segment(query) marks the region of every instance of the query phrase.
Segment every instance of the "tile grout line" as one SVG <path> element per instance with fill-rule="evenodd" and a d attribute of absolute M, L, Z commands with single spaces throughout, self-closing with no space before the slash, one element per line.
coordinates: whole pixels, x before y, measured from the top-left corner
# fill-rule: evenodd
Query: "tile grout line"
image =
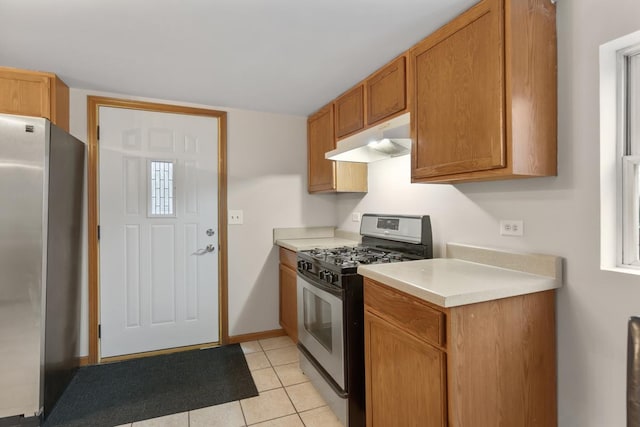
<path fill-rule="evenodd" d="M 238 400 L 239 405 L 241 409 L 242 417 L 243 415 L 244 424 L 245 426 L 249 426 L 248 422 L 247 421 L 243 406 L 242 405 L 241 400 Z M 254 341 L 257 343 L 260 349 L 260 350 L 264 355 L 269 363 L 269 359 L 267 358 L 263 348 L 259 340 Z M 261 391 L 258 391 L 258 396 L 260 396 Z M 250 373 L 253 372 L 250 369 Z M 253 374 L 251 374 L 252 376 L 253 378 Z M 254 382 L 255 384 L 255 379 Z"/>
<path fill-rule="evenodd" d="M 257 342 L 265 356 L 269 364 L 269 367 L 272 369 L 276 376 L 292 406 L 294 409 L 295 413 L 301 422 L 304 427 L 306 427 L 306 424 L 302 418 L 300 414 L 303 412 L 309 412 L 323 407 L 329 405 L 325 402 L 325 404 L 315 408 L 311 408 L 304 411 L 298 411 L 298 410 L 292 400 L 287 388 L 283 383 L 275 369 L 276 365 L 274 365 L 266 354 L 267 350 L 266 351 L 258 339 Z M 289 414 L 279 417 L 268 420 L 260 421 L 265 422 L 285 418 L 294 414 Z M 295 347 L 295 342 L 293 345 L 276 348 L 269 350 L 275 350 L 288 347 Z M 302 384 L 310 381 L 302 381 L 302 382 L 288 385 L 291 386 Z M 280 365 L 276 366 L 282 366 L 297 363 L 295 362 L 292 362 Z M 265 391 L 277 390 L 278 387 L 273 389 Z M 249 426 L 247 423 L 245 417 L 245 425 Z M 244 417 L 244 410 L 243 415 Z"/>
<path fill-rule="evenodd" d="M 283 383 L 275 369 L 275 367 L 267 355 L 266 352 L 262 346 L 262 345 L 258 340 L 258 343 L 263 350 L 266 358 L 269 363 L 271 368 L 274 372 L 279 382 L 282 386 L 282 388 L 290 402 L 298 418 L 304 427 L 306 425 L 302 419 L 300 413 L 291 399 L 286 387 Z M 288 416 L 293 414 L 289 414 L 284 417 Z M 295 346 L 295 342 L 294 344 L 291 346 Z M 290 346 L 285 346 L 284 348 Z M 294 363 L 296 362 L 291 362 Z M 282 365 L 277 365 L 280 366 Z"/>
<path fill-rule="evenodd" d="M 292 400 L 287 388 L 282 382 L 275 369 L 275 367 L 271 362 L 271 361 L 266 355 L 266 350 L 265 352 L 265 356 L 269 362 L 272 367 L 272 368 L 276 374 L 276 376 L 281 384 L 283 389 L 289 400 L 291 404 L 294 409 L 295 413 L 298 417 L 304 427 L 306 425 L 300 414 L 300 412 L 295 405 Z M 308 381 L 305 381 L 300 383 L 294 384 L 290 384 L 289 386 L 297 385 L 298 384 L 302 384 Z M 296 362 L 294 362 L 289 363 L 292 364 Z M 295 346 L 295 343 L 292 345 Z M 280 365 L 278 366 L 282 366 L 284 365 Z M 261 343 L 260 346 L 262 347 Z M 299 364 L 299 359 L 298 362 Z"/>
<path fill-rule="evenodd" d="M 243 410 L 242 404 L 240 400 L 238 400 L 238 403 L 240 407 L 242 416 L 244 421 L 244 425 L 247 426 L 248 426 L 248 421 L 247 423 L 246 417 L 244 413 L 244 408 Z"/>
<path fill-rule="evenodd" d="M 296 407 L 295 406 L 288 393 L 287 392 L 286 388 L 280 379 L 276 371 L 275 372 L 275 367 L 269 358 L 266 354 L 266 350 L 262 349 L 265 355 L 265 357 L 269 363 L 270 367 L 271 368 L 282 387 L 281 387 L 285 393 L 294 410 L 293 414 L 288 414 L 282 417 L 275 418 L 268 420 L 264 420 L 266 421 L 270 421 L 286 417 L 292 415 L 297 415 L 300 419 L 302 423 L 302 421 L 301 417 L 300 417 Z M 277 388 L 273 389 L 271 390 L 277 390 Z M 259 343 L 261 347 L 263 346 Z M 270 350 L 274 350 L 276 349 L 272 349 Z M 284 348 L 286 347 L 281 347 Z"/>
<path fill-rule="evenodd" d="M 287 393 L 285 388 L 275 370 L 275 368 L 268 356 L 267 357 L 266 351 L 260 342 L 260 340 L 256 340 L 264 355 L 269 365 L 268 367 L 273 371 L 282 387 L 277 387 L 270 390 L 263 390 L 266 391 L 277 390 L 277 388 L 282 388 L 289 400 L 295 412 L 294 413 L 301 419 L 298 414 L 296 409 Z M 260 421 L 263 422 L 271 421 L 289 416 L 294 414 L 287 414 L 282 417 L 278 417 L 267 420 Z M 249 426 L 244 415 L 244 410 L 242 410 L 245 422 L 245 425 Z M 240 403 L 241 409 L 242 409 L 242 405 Z M 261 393 L 259 390 L 259 395 Z"/>

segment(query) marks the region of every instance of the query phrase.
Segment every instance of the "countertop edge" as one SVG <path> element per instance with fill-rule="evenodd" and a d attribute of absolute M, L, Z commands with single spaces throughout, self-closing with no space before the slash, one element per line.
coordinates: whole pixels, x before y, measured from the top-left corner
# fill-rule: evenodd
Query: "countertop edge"
<path fill-rule="evenodd" d="M 273 243 L 278 246 L 292 251 L 297 252 L 297 247 L 290 243 L 285 240 L 278 240 Z"/>

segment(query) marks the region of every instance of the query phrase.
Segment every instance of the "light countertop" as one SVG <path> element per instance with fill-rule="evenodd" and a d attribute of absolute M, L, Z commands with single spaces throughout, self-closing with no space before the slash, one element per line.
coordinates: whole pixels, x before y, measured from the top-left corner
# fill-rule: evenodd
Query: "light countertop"
<path fill-rule="evenodd" d="M 477 258 L 486 259 L 488 263 L 482 263 L 456 258 L 441 258 L 386 264 L 362 265 L 358 267 L 358 273 L 381 283 L 442 307 L 452 307 L 559 288 L 561 286 L 562 268 L 561 258 L 547 255 L 527 254 L 519 254 L 461 245 L 453 245 L 453 248 L 448 247 L 448 253 L 461 254 L 472 261 Z M 511 268 L 505 268 L 499 265 L 506 260 Z M 525 270 L 535 270 L 535 274 Z"/>
<path fill-rule="evenodd" d="M 308 250 L 317 248 L 324 249 L 334 248 L 344 246 L 357 246 L 360 242 L 360 238 L 359 234 L 337 230 L 333 227 L 303 227 L 301 228 L 276 228 L 273 232 L 273 240 L 275 245 L 294 251 Z"/>
<path fill-rule="evenodd" d="M 280 239 L 275 242 L 276 245 L 295 251 L 308 250 L 316 248 L 326 249 L 344 246 L 356 246 L 360 243 L 358 241 L 335 237 L 326 237 L 324 238 Z"/>

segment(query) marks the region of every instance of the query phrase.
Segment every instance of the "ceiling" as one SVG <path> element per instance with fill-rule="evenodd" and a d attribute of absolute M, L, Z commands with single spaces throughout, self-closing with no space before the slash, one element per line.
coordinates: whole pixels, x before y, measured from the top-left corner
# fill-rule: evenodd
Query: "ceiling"
<path fill-rule="evenodd" d="M 131 95 L 287 114 L 308 115 L 467 8 L 478 0 L 57 0 L 0 0 L 0 65 L 55 72 L 71 87 L 107 91 Z"/>

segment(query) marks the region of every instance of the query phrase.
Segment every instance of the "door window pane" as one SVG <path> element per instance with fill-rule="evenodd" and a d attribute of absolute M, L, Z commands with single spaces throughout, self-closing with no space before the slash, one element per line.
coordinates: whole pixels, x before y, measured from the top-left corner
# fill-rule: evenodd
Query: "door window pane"
<path fill-rule="evenodd" d="M 153 160 L 149 162 L 149 207 L 148 211 L 150 217 L 175 217 L 174 179 L 174 162 L 170 161 L 163 161 Z"/>

